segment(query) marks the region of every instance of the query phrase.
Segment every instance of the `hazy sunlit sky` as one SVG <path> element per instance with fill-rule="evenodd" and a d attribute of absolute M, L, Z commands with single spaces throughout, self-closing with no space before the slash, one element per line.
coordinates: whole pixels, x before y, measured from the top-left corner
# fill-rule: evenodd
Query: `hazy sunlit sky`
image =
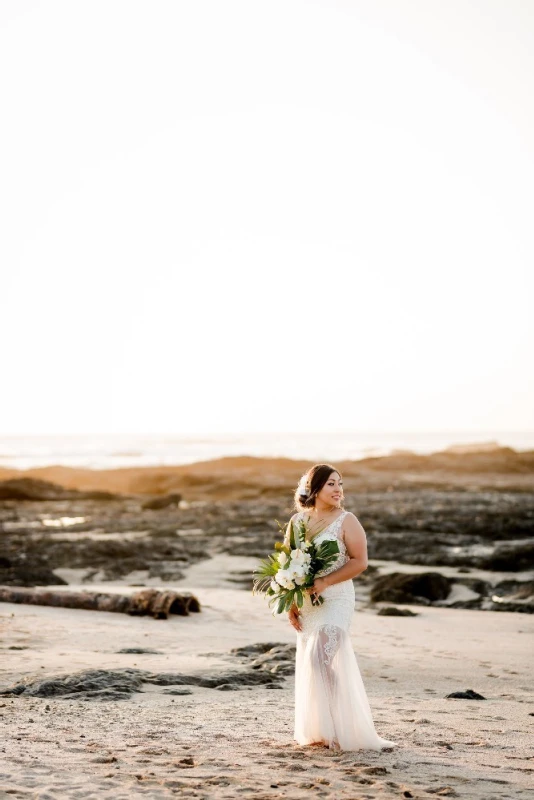
<path fill-rule="evenodd" d="M 173 0 L 2 1 L 0 5 L 1 221 L 0 333 L 2 345 L 0 434 L 357 430 L 421 431 L 534 430 L 534 275 L 534 2 L 519 0 Z"/>

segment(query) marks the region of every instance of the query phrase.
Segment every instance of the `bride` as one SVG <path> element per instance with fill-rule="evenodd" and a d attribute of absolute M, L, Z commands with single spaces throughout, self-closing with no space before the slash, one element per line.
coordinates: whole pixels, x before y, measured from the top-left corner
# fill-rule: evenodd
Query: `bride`
<path fill-rule="evenodd" d="M 294 738 L 301 745 L 320 744 L 340 750 L 379 749 L 396 746 L 395 742 L 380 737 L 376 732 L 369 703 L 349 635 L 349 630 L 354 611 L 355 595 L 352 579 L 367 569 L 367 548 L 365 531 L 355 516 L 342 508 L 343 492 L 341 474 L 330 464 L 317 464 L 302 477 L 295 495 L 295 503 L 299 511 L 291 517 L 294 522 L 300 519 L 306 523 L 310 538 L 319 544 L 326 540 L 337 540 L 340 552 L 334 564 L 317 576 L 300 610 L 295 604 L 289 611 L 289 621 L 297 632 Z M 311 595 L 325 599 L 321 605 L 312 605 Z M 290 536 L 287 528 L 286 543 Z"/>

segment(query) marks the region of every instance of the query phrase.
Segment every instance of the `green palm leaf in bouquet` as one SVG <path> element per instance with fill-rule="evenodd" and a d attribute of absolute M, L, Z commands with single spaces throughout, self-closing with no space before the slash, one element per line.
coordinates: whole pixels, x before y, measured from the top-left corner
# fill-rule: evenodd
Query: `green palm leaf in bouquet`
<path fill-rule="evenodd" d="M 253 593 L 263 593 L 268 597 L 270 606 L 277 605 L 274 613 L 279 614 L 289 610 L 293 604 L 300 608 L 304 605 L 305 590 L 313 586 L 316 576 L 331 566 L 339 553 L 338 541 L 328 540 L 317 546 L 310 538 L 308 528 L 303 520 L 291 521 L 284 526 L 276 520 L 280 531 L 284 536 L 284 542 L 275 542 L 275 551 L 261 561 L 253 573 Z M 321 605 L 324 601 L 324 597 L 310 598 L 313 605 Z"/>

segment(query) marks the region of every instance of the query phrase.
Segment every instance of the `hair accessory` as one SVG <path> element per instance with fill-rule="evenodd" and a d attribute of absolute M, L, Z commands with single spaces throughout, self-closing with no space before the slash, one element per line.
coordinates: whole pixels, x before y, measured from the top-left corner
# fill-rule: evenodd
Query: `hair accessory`
<path fill-rule="evenodd" d="M 298 494 L 301 496 L 306 495 L 308 494 L 307 485 L 307 476 L 303 475 L 300 480 L 299 482 L 298 489 Z"/>

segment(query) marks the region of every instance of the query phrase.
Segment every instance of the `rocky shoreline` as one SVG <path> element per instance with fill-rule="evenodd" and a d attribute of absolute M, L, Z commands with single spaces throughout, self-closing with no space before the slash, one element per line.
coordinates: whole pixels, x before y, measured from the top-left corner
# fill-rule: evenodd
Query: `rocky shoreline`
<path fill-rule="evenodd" d="M 283 459 L 231 458 L 180 467 L 149 468 L 145 470 L 83 471 L 56 467 L 11 474 L 0 483 L 1 585 L 20 586 L 121 582 L 133 586 L 172 585 L 185 579 L 191 566 L 223 554 L 236 558 L 236 570 L 224 577 L 247 590 L 251 588 L 250 570 L 238 569 L 238 557 L 263 558 L 278 537 L 277 521 L 286 521 L 292 513 L 291 492 L 295 475 L 308 465 Z M 356 514 L 367 532 L 370 567 L 356 582 L 366 603 L 446 604 L 452 607 L 530 612 L 534 609 L 534 453 L 515 453 L 503 447 L 496 452 L 395 456 L 343 464 L 346 509 Z M 37 475 L 56 473 L 62 472 L 63 486 Z M 144 492 L 116 493 L 117 485 L 131 489 L 133 483 Z M 383 567 L 394 564 L 395 573 Z"/>

